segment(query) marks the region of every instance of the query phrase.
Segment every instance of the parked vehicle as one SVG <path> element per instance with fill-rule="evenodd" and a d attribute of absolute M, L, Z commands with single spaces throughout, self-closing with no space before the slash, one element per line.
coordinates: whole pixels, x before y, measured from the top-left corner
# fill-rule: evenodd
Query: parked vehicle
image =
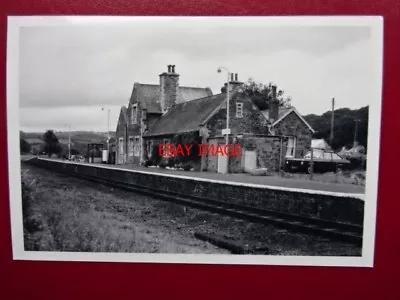
<path fill-rule="evenodd" d="M 336 153 L 330 150 L 325 150 L 313 149 L 313 170 L 315 173 L 334 172 L 340 172 L 350 168 L 350 161 L 344 159 Z M 294 172 L 302 172 L 311 173 L 311 150 L 302 158 L 286 158 L 285 163 L 285 171 Z"/>

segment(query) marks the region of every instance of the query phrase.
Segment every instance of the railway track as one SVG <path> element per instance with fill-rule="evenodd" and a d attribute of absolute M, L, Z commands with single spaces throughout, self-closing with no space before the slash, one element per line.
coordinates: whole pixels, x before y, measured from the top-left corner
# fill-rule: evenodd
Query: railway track
<path fill-rule="evenodd" d="M 278 227 L 290 230 L 309 234 L 309 233 L 356 244 L 362 246 L 363 227 L 358 225 L 336 222 L 290 214 L 283 213 L 271 210 L 261 209 L 255 207 L 202 198 L 190 195 L 184 195 L 178 192 L 173 191 L 155 190 L 144 186 L 133 184 L 128 184 L 112 180 L 105 180 L 98 177 L 60 171 L 59 173 L 102 184 L 120 189 L 154 197 L 159 199 L 178 204 L 211 212 L 257 223 L 268 224 L 272 224 Z"/>

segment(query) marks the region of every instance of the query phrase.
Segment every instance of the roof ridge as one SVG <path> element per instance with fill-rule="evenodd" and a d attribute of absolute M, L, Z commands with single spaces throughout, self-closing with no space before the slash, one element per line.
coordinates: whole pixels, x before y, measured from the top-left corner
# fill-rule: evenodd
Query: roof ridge
<path fill-rule="evenodd" d="M 133 84 L 139 85 L 154 86 L 161 86 L 158 84 L 152 84 L 144 83 L 136 82 Z"/>
<path fill-rule="evenodd" d="M 183 88 L 194 89 L 200 89 L 204 90 L 210 88 L 208 87 L 198 87 L 184 86 L 179 86 L 179 88 Z"/>
<path fill-rule="evenodd" d="M 227 94 L 225 93 L 220 93 L 218 94 L 210 95 L 205 97 L 193 99 L 193 100 L 182 102 L 175 105 L 173 106 L 176 106 L 182 104 L 193 102 L 200 100 L 203 100 L 207 98 L 210 98 L 222 95 L 223 94 Z M 231 93 L 230 97 L 234 94 L 232 93 Z"/>
<path fill-rule="evenodd" d="M 185 86 L 179 86 L 179 88 L 194 89 L 198 89 L 205 90 L 210 88 L 208 87 L 201 87 Z M 134 82 L 134 85 L 138 85 L 151 86 L 160 86 L 160 84 L 146 83 Z"/>

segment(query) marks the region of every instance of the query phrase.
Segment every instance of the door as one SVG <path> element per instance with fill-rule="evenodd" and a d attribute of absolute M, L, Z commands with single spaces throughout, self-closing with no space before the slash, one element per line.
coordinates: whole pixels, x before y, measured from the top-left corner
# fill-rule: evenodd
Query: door
<path fill-rule="evenodd" d="M 256 157 L 256 152 L 254 151 L 245 151 L 244 160 L 244 171 L 253 170 L 257 168 Z"/>
<path fill-rule="evenodd" d="M 123 138 L 119 138 L 119 143 L 118 160 L 119 164 L 124 164 L 124 157 L 125 153 L 124 148 L 124 140 Z"/>
<path fill-rule="evenodd" d="M 224 174 L 228 173 L 228 156 L 219 154 L 218 156 L 217 163 L 217 172 L 220 173 Z"/>
<path fill-rule="evenodd" d="M 295 157 L 296 141 L 296 137 L 289 137 L 288 140 L 286 156 L 288 158 L 293 158 Z"/>

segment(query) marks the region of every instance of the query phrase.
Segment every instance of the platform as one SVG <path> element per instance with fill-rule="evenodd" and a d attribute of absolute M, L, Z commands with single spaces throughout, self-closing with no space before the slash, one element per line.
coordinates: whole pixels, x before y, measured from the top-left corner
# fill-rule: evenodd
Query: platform
<path fill-rule="evenodd" d="M 258 187 L 263 186 L 267 188 L 288 190 L 310 192 L 327 192 L 339 196 L 342 194 L 344 196 L 350 196 L 364 200 L 365 189 L 363 186 L 347 184 L 331 183 L 327 183 L 305 179 L 300 179 L 284 178 L 273 176 L 254 176 L 244 173 L 222 174 L 204 171 L 204 172 L 173 170 L 154 167 L 148 167 L 129 165 L 113 165 L 79 162 L 73 162 L 76 163 L 94 166 L 95 165 L 108 168 L 121 169 L 144 172 L 176 176 L 199 180 L 199 179 L 219 182 L 223 182 L 229 184 L 235 184 Z M 69 162 L 64 160 L 52 159 L 50 160 Z"/>
<path fill-rule="evenodd" d="M 159 194 L 177 193 L 183 197 L 193 197 L 202 201 L 221 201 L 237 205 L 272 211 L 279 213 L 289 214 L 358 225 L 363 225 L 364 205 L 364 194 L 336 192 L 327 190 L 316 190 L 283 186 L 277 186 L 245 182 L 236 179 L 249 179 L 254 177 L 243 174 L 235 175 L 231 174 L 227 175 L 204 172 L 177 171 L 173 170 L 153 168 L 133 168 L 129 166 L 123 166 L 100 164 L 93 164 L 41 158 L 40 158 L 32 158 L 29 163 L 57 172 L 80 177 L 84 179 L 94 180 L 153 191 Z"/>

